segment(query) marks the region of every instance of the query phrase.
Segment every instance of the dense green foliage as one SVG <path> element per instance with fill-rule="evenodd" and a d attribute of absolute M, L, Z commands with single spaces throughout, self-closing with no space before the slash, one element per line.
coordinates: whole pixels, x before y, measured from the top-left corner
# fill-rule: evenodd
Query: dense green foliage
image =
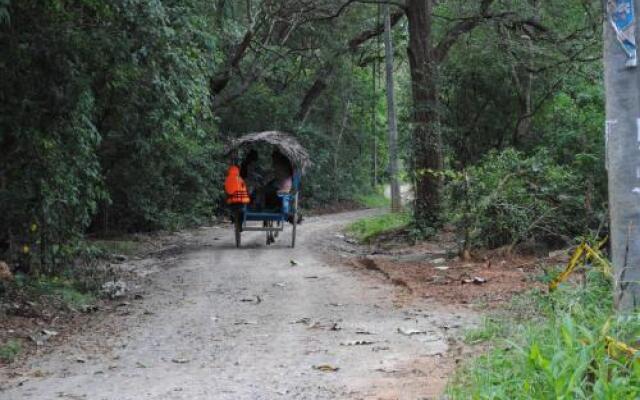
<path fill-rule="evenodd" d="M 373 134 L 383 135 L 383 130 L 372 128 L 371 108 L 383 97 L 371 94 L 372 70 L 343 55 L 350 36 L 376 22 L 368 11 L 356 14 L 364 23 L 350 28 L 350 18 L 323 20 L 311 12 L 306 25 L 292 27 L 287 40 L 286 25 L 277 30 L 268 27 L 280 19 L 297 16 L 302 5 L 292 2 L 282 9 L 269 2 L 258 3 L 250 10 L 233 2 L 126 0 L 105 3 L 86 0 L 0 2 L 0 45 L 2 49 L 0 91 L 0 250 L 12 265 L 28 271 L 52 272 L 61 269 L 75 255 L 85 232 L 135 231 L 177 227 L 200 222 L 220 211 L 222 181 L 227 162 L 221 153 L 226 138 L 252 131 L 275 129 L 293 131 L 314 154 L 314 165 L 304 183 L 304 199 L 310 205 L 351 198 L 368 191 L 372 184 L 371 170 L 373 147 L 366 145 Z M 305 116 L 297 116 L 300 102 L 315 79 L 326 69 L 329 62 L 332 84 Z M 234 61 L 236 53 L 248 34 L 253 34 L 253 46 Z M 225 84 L 221 91 L 213 88 L 220 78 Z M 384 149 L 380 140 L 380 162 L 383 166 Z M 329 39 L 328 32 L 342 32 Z"/>
<path fill-rule="evenodd" d="M 308 0 L 0 0 L 0 259 L 22 272 L 11 289 L 60 297 L 75 306 L 88 302 L 105 276 L 80 277 L 73 270 L 79 258 L 89 259 L 103 251 L 128 252 L 126 243 L 101 241 L 89 251 L 82 245 L 85 235 L 175 228 L 204 222 L 222 211 L 222 182 L 228 162 L 222 151 L 227 140 L 252 131 L 279 130 L 292 132 L 310 152 L 313 164 L 303 181 L 302 203 L 306 208 L 355 198 L 369 205 L 384 206 L 375 188 L 387 180 L 386 106 L 383 90 L 380 6 L 374 1 Z M 428 220 L 429 209 L 414 219 L 455 224 L 463 246 L 492 247 L 530 242 L 566 243 L 603 225 L 606 205 L 603 134 L 604 115 L 601 65 L 601 2 L 596 0 L 430 1 L 434 12 L 427 18 L 407 18 L 421 7 L 393 7 L 400 146 L 405 181 L 421 188 L 418 200 L 442 214 Z M 456 398 L 638 398 L 639 365 L 606 353 L 605 335 L 634 340 L 640 330 L 637 317 L 619 321 L 612 318 L 608 283 L 594 276 L 586 289 L 564 289 L 522 311 L 528 316 L 512 330 L 492 321 L 484 331 L 468 335 L 471 341 L 505 335 L 513 338 L 473 364 L 450 393 Z M 362 241 L 412 223 L 411 213 L 385 215 L 358 222 L 348 229 Z M 404 50 L 411 45 L 408 20 L 419 25 L 415 37 L 430 39 L 426 73 L 416 75 L 416 62 Z M 12 359 L 21 350 L 17 343 L 0 346 L 0 359 Z M 446 205 L 440 204 L 440 179 L 445 180 Z M 422 220 L 412 232 L 435 231 Z M 420 105 L 412 93 L 429 87 Z M 415 185 L 428 175 L 433 186 Z M 406 0 L 405 5 L 427 4 Z"/>
<path fill-rule="evenodd" d="M 222 181 L 227 162 L 222 150 L 226 140 L 247 132 L 276 129 L 293 132 L 311 153 L 313 164 L 303 181 L 302 205 L 308 207 L 361 197 L 387 179 L 386 108 L 382 84 L 381 8 L 373 4 L 337 0 L 301 1 L 118 0 L 106 3 L 89 0 L 0 1 L 0 149 L 0 255 L 14 267 L 45 272 L 60 270 L 76 253 L 85 234 L 176 228 L 205 221 L 221 211 Z M 451 181 L 449 209 L 443 208 L 473 244 L 494 246 L 528 240 L 568 238 L 594 226 L 602 216 L 606 185 L 603 167 L 601 70 L 597 60 L 600 50 L 599 1 L 559 1 L 473 2 L 450 0 L 434 3 L 433 42 L 446 45 L 430 78 L 438 89 L 436 120 L 428 122 L 443 135 L 444 168 L 453 176 L 470 176 L 469 187 L 461 192 L 459 179 Z M 393 8 L 399 126 L 405 180 L 414 184 L 425 171 L 416 171 L 412 77 L 405 49 L 409 44 L 407 9 Z M 520 171 L 518 176 L 500 183 L 507 171 Z M 460 21 L 475 21 L 456 30 Z"/>
<path fill-rule="evenodd" d="M 510 149 L 500 153 L 494 152 L 488 154 L 477 164 L 466 169 L 467 177 L 449 185 L 453 189 L 451 197 L 452 220 L 457 223 L 460 232 L 465 232 L 470 245 L 489 247 L 497 247 L 503 245 L 514 245 L 525 240 L 554 243 L 561 239 L 565 244 L 587 230 L 590 222 L 585 212 L 582 177 L 569 167 L 556 164 L 548 152 L 542 151 L 529 157 Z"/>
<path fill-rule="evenodd" d="M 200 29 L 206 20 L 205 2 L 181 2 L 177 4 L 141 1 L 93 2 L 24 1 L 10 3 L 10 21 L 0 27 L 0 42 L 3 52 L 0 92 L 0 127 L 3 156 L 0 160 L 0 227 L 0 243 L 14 247 L 12 255 L 14 263 L 50 269 L 67 260 L 87 228 L 93 223 L 93 229 L 151 229 L 165 227 L 211 215 L 219 187 L 211 183 L 221 177 L 218 142 L 206 85 L 212 61 L 215 38 Z"/>
<path fill-rule="evenodd" d="M 561 239 L 561 243 L 597 227 L 602 222 L 606 200 L 606 179 L 602 128 L 604 123 L 604 98 L 599 60 L 601 43 L 598 2 L 537 2 L 521 1 L 508 6 L 523 19 L 537 21 L 541 26 L 520 26 L 515 22 L 496 21 L 479 27 L 453 47 L 441 71 L 443 129 L 448 159 L 447 168 L 457 172 L 458 179 L 452 179 L 448 188 L 448 216 L 459 226 L 460 236 L 472 246 L 490 246 L 512 245 L 525 241 Z M 445 2 L 442 9 L 455 14 L 455 8 Z"/>
<path fill-rule="evenodd" d="M 611 345 L 607 337 L 623 343 L 635 343 L 640 332 L 640 315 L 636 314 L 620 317 L 615 316 L 612 305 L 611 284 L 599 272 L 593 271 L 588 275 L 587 286 L 581 287 L 567 285 L 550 295 L 539 293 L 530 293 L 514 301 L 512 313 L 508 318 L 497 316 L 492 320 L 488 320 L 481 329 L 469 333 L 466 338 L 474 344 L 488 339 L 495 345 L 494 349 L 476 359 L 461 372 L 449 390 L 452 399 L 637 399 L 640 394 L 640 365 L 638 359 Z"/>

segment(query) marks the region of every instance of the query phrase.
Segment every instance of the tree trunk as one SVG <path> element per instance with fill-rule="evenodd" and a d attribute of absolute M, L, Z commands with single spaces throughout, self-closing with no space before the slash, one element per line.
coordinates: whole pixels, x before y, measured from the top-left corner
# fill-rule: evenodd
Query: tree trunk
<path fill-rule="evenodd" d="M 386 79 L 387 102 L 389 135 L 389 161 L 391 197 L 391 212 L 401 212 L 400 188 L 398 180 L 398 165 L 397 142 L 397 124 L 394 93 L 393 68 L 393 44 L 391 36 L 391 20 L 389 10 L 389 4 L 384 4 L 385 32 L 384 38 L 385 42 L 385 57 Z"/>
<path fill-rule="evenodd" d="M 528 49 L 527 58 L 522 62 L 525 66 L 524 70 L 525 82 L 521 83 L 517 75 L 517 71 L 514 66 L 515 79 L 519 90 L 519 114 L 514 134 L 513 142 L 513 146 L 518 146 L 523 140 L 528 141 L 533 121 L 533 110 L 532 103 L 533 89 L 534 73 L 532 72 L 534 60 L 536 56 L 534 53 L 533 41 L 531 37 L 525 35 Z M 538 8 L 539 4 L 537 0 L 532 0 L 530 3 L 534 12 L 534 18 L 537 20 L 539 16 L 539 12 Z"/>
<path fill-rule="evenodd" d="M 313 103 L 322 93 L 327 87 L 333 73 L 334 65 L 328 65 L 327 67 L 320 70 L 317 78 L 311 87 L 306 93 L 302 101 L 298 112 L 296 118 L 302 126 L 306 120 L 310 112 Z"/>
<path fill-rule="evenodd" d="M 415 217 L 417 225 L 422 228 L 437 225 L 439 221 L 441 203 L 442 181 L 439 172 L 443 167 L 443 150 L 441 133 L 438 128 L 437 93 L 435 71 L 436 73 L 436 61 L 432 35 L 432 12 L 433 4 L 432 0 L 407 0 L 406 13 L 408 19 L 409 41 L 408 54 L 412 84 L 412 95 L 414 108 L 413 117 L 413 130 L 412 134 L 414 165 L 416 174 L 415 201 Z"/>
<path fill-rule="evenodd" d="M 335 143 L 335 146 L 333 158 L 333 176 L 334 184 L 338 185 L 342 177 L 340 176 L 339 161 L 340 152 L 342 144 L 342 139 L 347 126 L 349 115 L 350 104 L 350 100 L 347 100 L 342 120 Z M 336 186 L 334 193 L 334 200 L 337 201 L 339 200 L 339 191 Z"/>
<path fill-rule="evenodd" d="M 348 52 L 355 53 L 364 43 L 373 38 L 378 37 L 384 30 L 384 24 L 377 24 L 374 28 L 363 31 L 349 40 L 347 48 L 336 51 L 326 65 L 318 71 L 316 79 L 304 96 L 298 112 L 296 118 L 303 124 L 307 117 L 315 100 L 319 98 L 323 91 L 327 88 L 336 67 L 336 61 L 342 56 Z M 390 15 L 390 20 L 391 26 L 395 26 L 400 21 L 404 15 L 404 11 L 397 11 Z"/>

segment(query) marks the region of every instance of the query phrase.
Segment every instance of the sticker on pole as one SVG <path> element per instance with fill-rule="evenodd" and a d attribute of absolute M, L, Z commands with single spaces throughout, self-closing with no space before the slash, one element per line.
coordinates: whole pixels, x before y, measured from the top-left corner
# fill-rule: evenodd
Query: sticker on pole
<path fill-rule="evenodd" d="M 628 59 L 626 63 L 627 67 L 637 67 L 637 50 L 635 36 L 635 16 L 633 0 L 607 0 L 607 11 L 610 22 L 616 33 L 617 39 L 626 54 Z"/>

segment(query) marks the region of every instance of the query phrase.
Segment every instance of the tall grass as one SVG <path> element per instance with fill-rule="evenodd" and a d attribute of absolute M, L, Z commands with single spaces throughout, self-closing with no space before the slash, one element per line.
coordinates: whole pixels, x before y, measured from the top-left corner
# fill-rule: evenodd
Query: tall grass
<path fill-rule="evenodd" d="M 353 199 L 362 206 L 366 208 L 389 208 L 391 203 L 390 199 L 385 196 L 383 187 L 376 187 L 372 192 L 365 194 L 360 194 Z"/>
<path fill-rule="evenodd" d="M 113 254 L 119 254 L 127 256 L 135 255 L 137 251 L 139 251 L 140 243 L 130 240 L 93 240 L 90 244 L 94 246 L 95 250 L 98 254 L 103 256 Z"/>
<path fill-rule="evenodd" d="M 352 235 L 361 242 L 369 242 L 380 235 L 392 231 L 408 226 L 412 220 L 410 213 L 389 213 L 377 216 L 370 217 L 358 220 L 347 226 L 347 232 Z"/>
<path fill-rule="evenodd" d="M 453 399 L 634 399 L 640 398 L 640 353 L 628 354 L 609 346 L 607 336 L 635 347 L 640 341 L 640 313 L 624 316 L 616 316 L 613 312 L 611 286 L 610 282 L 597 272 L 587 274 L 587 283 L 585 287 L 565 286 L 549 295 L 540 292 L 530 293 L 517 299 L 512 306 L 508 317 L 489 318 L 481 328 L 467 334 L 468 341 L 474 343 L 485 340 L 491 343 L 493 350 L 478 357 L 460 370 L 448 388 L 448 396 Z"/>
<path fill-rule="evenodd" d="M 17 274 L 14 284 L 16 290 L 22 291 L 28 298 L 35 299 L 41 299 L 41 301 L 48 301 L 51 305 L 55 303 L 71 309 L 81 309 L 96 302 L 98 293 L 98 289 L 89 290 L 80 280 L 71 277 L 47 276 L 32 277 L 22 274 Z"/>

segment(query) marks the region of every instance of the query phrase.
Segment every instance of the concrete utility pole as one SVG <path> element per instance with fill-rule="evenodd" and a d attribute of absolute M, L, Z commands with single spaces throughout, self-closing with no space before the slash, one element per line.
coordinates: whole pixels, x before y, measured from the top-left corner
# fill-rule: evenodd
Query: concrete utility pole
<path fill-rule="evenodd" d="M 397 142 L 397 124 L 394 94 L 393 69 L 393 45 L 391 35 L 391 25 L 389 8 L 389 4 L 384 4 L 385 32 L 384 38 L 385 42 L 386 91 L 387 95 L 388 120 L 389 132 L 389 150 L 391 201 L 391 212 L 399 212 L 401 208 L 400 189 L 398 179 L 398 165 Z"/>
<path fill-rule="evenodd" d="M 635 37 L 631 46 L 628 42 L 625 50 L 622 46 L 614 26 L 616 20 L 619 28 L 624 25 L 625 10 L 631 11 L 634 5 L 636 12 L 628 21 L 637 22 L 637 12 L 640 8 L 640 0 L 607 0 L 607 16 L 604 23 L 604 51 L 606 106 L 606 116 L 605 139 L 607 144 L 606 159 L 609 183 L 610 231 L 612 257 L 615 273 L 615 304 L 621 312 L 628 312 L 640 306 L 640 94 L 639 68 L 634 66 Z M 623 32 L 627 38 L 634 35 L 638 38 L 638 23 Z"/>

